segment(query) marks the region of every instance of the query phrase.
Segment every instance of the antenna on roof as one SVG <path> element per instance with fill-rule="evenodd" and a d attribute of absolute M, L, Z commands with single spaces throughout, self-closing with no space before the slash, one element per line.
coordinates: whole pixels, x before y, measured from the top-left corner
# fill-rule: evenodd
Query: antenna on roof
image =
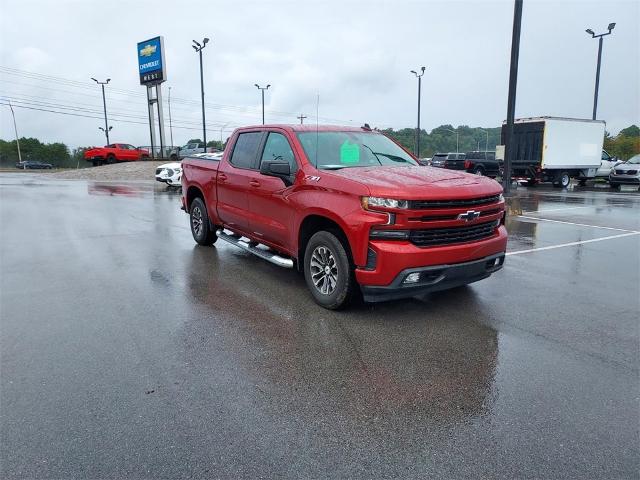
<path fill-rule="evenodd" d="M 320 96 L 318 90 L 317 94 L 316 111 L 316 139 L 315 160 L 315 167 L 317 168 L 318 163 L 318 159 L 319 137 L 319 100 Z"/>

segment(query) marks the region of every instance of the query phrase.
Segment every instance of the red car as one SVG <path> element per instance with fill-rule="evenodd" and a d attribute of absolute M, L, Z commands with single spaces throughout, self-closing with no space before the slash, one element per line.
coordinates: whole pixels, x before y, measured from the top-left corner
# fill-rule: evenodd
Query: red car
<path fill-rule="evenodd" d="M 365 301 L 373 302 L 408 297 L 468 284 L 487 277 L 503 267 L 507 238 L 504 222 L 505 212 L 501 186 L 491 179 L 461 172 L 419 166 L 415 158 L 391 139 L 369 128 L 263 125 L 238 129 L 234 132 L 221 160 L 206 158 L 186 158 L 183 162 L 183 208 L 189 213 L 192 233 L 197 244 L 212 245 L 219 237 L 280 266 L 297 268 L 303 272 L 309 289 L 317 303 L 328 309 L 342 308 L 360 289 Z"/>
<path fill-rule="evenodd" d="M 92 162 L 94 166 L 102 165 L 105 163 L 112 164 L 117 162 L 134 161 L 149 159 L 149 151 L 144 149 L 135 147 L 129 144 L 116 143 L 101 147 L 96 147 L 89 149 L 84 152 L 84 156 L 85 160 Z"/>

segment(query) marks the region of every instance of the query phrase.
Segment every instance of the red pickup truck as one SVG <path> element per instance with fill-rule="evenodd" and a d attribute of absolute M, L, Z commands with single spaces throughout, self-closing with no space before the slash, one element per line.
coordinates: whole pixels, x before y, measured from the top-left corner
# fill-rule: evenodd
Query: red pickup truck
<path fill-rule="evenodd" d="M 365 127 L 263 125 L 237 129 L 231 136 L 222 159 L 188 157 L 183 160 L 182 207 L 189 214 L 193 237 L 200 245 L 210 245 L 220 238 L 281 266 L 298 269 L 303 272 L 309 290 L 318 304 L 329 309 L 340 309 L 360 290 L 365 301 L 373 302 L 409 297 L 463 285 L 488 277 L 503 266 L 507 239 L 504 223 L 505 213 L 501 186 L 495 180 L 466 173 L 420 166 L 412 155 L 385 135 Z"/>
<path fill-rule="evenodd" d="M 89 149 L 84 152 L 84 159 L 92 162 L 95 167 L 105 163 L 112 164 L 118 162 L 143 160 L 149 158 L 149 151 L 145 149 L 135 147 L 129 144 L 115 143 L 117 144 L 111 144 L 104 147 L 96 147 Z"/>

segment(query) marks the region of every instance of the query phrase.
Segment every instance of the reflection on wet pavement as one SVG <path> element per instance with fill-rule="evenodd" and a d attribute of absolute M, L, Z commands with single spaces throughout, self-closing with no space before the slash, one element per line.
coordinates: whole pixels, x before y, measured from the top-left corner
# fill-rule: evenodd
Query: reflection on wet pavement
<path fill-rule="evenodd" d="M 2 246 L 0 287 L 2 444 L 0 466 L 2 478 L 130 477 L 249 477 L 628 478 L 638 472 L 638 315 L 639 237 L 634 236 L 509 257 L 503 271 L 474 285 L 415 299 L 371 305 L 359 303 L 346 312 L 329 312 L 314 305 L 299 273 L 279 268 L 219 241 L 214 248 L 195 247 L 177 194 L 146 184 L 91 184 L 71 181 L 23 180 L 1 175 L 0 203 Z M 639 195 L 603 191 L 563 192 L 517 189 L 527 216 L 637 231 Z M 593 228 L 514 217 L 507 219 L 512 251 L 601 237 L 611 233 Z"/>

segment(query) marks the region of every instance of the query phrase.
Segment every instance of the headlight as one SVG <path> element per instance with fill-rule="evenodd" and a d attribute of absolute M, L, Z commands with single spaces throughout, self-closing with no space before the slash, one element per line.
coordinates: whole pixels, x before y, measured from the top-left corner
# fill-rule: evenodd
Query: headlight
<path fill-rule="evenodd" d="M 362 197 L 362 205 L 365 210 L 380 208 L 395 209 L 404 209 L 408 208 L 408 200 L 403 200 L 393 199 L 377 197 Z"/>
<path fill-rule="evenodd" d="M 504 200 L 504 196 L 501 192 L 501 194 L 499 194 L 499 202 L 503 202 Z"/>

